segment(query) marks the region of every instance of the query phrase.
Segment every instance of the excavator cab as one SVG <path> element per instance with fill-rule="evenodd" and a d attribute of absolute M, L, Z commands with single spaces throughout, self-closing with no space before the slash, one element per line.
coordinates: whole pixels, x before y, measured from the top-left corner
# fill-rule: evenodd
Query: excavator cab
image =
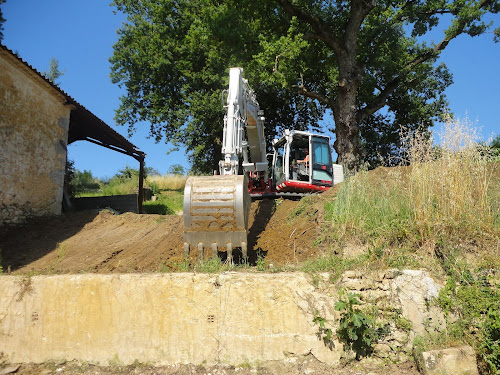
<path fill-rule="evenodd" d="M 273 162 L 273 183 L 278 193 L 307 193 L 325 190 L 333 185 L 333 167 L 331 155 L 330 138 L 327 136 L 301 131 L 285 130 L 283 137 L 273 142 L 274 153 Z"/>

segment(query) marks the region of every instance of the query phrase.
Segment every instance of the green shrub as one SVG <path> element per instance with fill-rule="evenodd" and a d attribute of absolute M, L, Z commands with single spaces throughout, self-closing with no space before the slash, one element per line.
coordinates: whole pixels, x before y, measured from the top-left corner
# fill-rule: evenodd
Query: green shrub
<path fill-rule="evenodd" d="M 348 292 L 346 294 L 341 291 L 339 300 L 335 305 L 335 310 L 341 312 L 341 318 L 339 324 L 339 329 L 336 331 L 340 341 L 344 343 L 345 349 L 354 351 L 358 360 L 362 357 L 373 353 L 373 347 L 378 338 L 374 323 L 368 316 L 355 306 L 360 305 L 359 295 Z"/>
<path fill-rule="evenodd" d="M 500 374 L 500 310 L 498 308 L 490 308 L 483 322 L 484 340 L 480 347 L 481 352 L 483 353 L 483 357 L 485 361 L 489 366 L 492 373 Z"/>
<path fill-rule="evenodd" d="M 478 350 L 479 358 L 487 364 L 491 373 L 496 375 L 500 370 L 500 289 L 497 285 L 490 283 L 488 277 L 484 275 L 484 270 L 472 271 L 456 261 L 450 261 L 454 266 L 447 266 L 448 276 L 445 286 L 440 292 L 437 304 L 446 312 L 451 313 L 459 318 L 449 328 L 447 333 L 451 339 L 467 342 Z"/>
<path fill-rule="evenodd" d="M 154 202 L 150 201 L 152 202 L 147 201 L 149 202 L 143 202 L 143 212 L 147 214 L 171 215 L 175 213 L 167 204 L 160 202 L 156 201 Z"/>

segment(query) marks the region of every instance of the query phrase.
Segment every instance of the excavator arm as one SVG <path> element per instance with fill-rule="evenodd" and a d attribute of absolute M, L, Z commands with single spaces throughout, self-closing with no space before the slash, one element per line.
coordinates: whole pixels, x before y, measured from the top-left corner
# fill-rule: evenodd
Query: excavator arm
<path fill-rule="evenodd" d="M 222 158 L 219 162 L 219 175 L 200 177 L 188 177 L 184 193 L 184 247 L 187 256 L 192 248 L 198 249 L 198 255 L 202 260 L 204 248 L 211 248 L 212 252 L 227 251 L 227 259 L 232 262 L 232 248 L 241 247 L 243 258 L 247 259 L 247 243 L 248 219 L 250 207 L 250 196 L 248 190 L 248 179 L 250 175 L 254 176 L 263 175 L 267 181 L 268 165 L 266 155 L 266 146 L 264 130 L 264 118 L 254 93 L 242 75 L 243 68 L 231 68 L 229 76 L 229 88 L 227 92 L 226 113 L 224 120 Z M 241 169 L 244 173 L 239 175 Z"/>
<path fill-rule="evenodd" d="M 254 92 L 250 87 L 247 80 L 243 78 L 243 68 L 231 68 L 229 76 L 229 88 L 227 92 L 227 104 L 225 105 L 226 113 L 224 120 L 223 140 L 222 151 L 223 158 L 219 163 L 219 173 L 222 175 L 237 175 L 240 165 L 240 161 L 242 158 L 242 166 L 245 173 L 258 171 L 267 173 L 268 167 L 266 156 L 266 146 L 264 130 L 264 120 L 263 111 L 261 111 Z M 249 160 L 249 152 L 250 150 L 251 162 Z"/>

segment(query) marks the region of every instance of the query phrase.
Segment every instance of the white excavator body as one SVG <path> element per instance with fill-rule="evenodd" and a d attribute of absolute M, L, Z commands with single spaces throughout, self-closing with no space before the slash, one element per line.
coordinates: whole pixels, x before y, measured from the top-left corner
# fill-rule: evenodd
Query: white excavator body
<path fill-rule="evenodd" d="M 325 190 L 333 185 L 333 172 L 331 160 L 331 150 L 328 137 L 304 132 L 286 131 L 281 140 L 276 140 L 273 144 L 274 151 L 272 172 L 270 177 L 265 136 L 264 117 L 254 92 L 243 77 L 243 68 L 231 68 L 229 74 L 229 86 L 225 110 L 222 150 L 222 157 L 219 163 L 219 175 L 188 178 L 184 192 L 184 249 L 187 256 L 192 248 L 196 248 L 201 260 L 206 247 L 215 254 L 219 251 L 227 251 L 227 259 L 231 263 L 233 248 L 241 248 L 243 259 L 247 259 L 248 242 L 247 237 L 251 197 L 275 197 L 281 195 L 301 195 Z M 312 155 L 303 165 L 299 165 L 298 156 L 305 148 Z"/>

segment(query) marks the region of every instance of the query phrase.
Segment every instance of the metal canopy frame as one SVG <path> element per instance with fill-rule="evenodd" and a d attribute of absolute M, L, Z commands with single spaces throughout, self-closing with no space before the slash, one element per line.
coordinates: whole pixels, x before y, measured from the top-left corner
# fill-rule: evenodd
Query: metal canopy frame
<path fill-rule="evenodd" d="M 68 136 L 68 144 L 81 140 L 89 142 L 132 157 L 140 162 L 139 175 L 138 200 L 138 213 L 142 214 L 143 198 L 144 168 L 144 163 L 146 154 L 138 149 L 134 145 L 121 135 L 115 131 L 100 119 L 80 104 L 72 99 L 71 97 L 67 97 L 68 101 L 67 104 L 75 106 L 71 112 Z"/>

